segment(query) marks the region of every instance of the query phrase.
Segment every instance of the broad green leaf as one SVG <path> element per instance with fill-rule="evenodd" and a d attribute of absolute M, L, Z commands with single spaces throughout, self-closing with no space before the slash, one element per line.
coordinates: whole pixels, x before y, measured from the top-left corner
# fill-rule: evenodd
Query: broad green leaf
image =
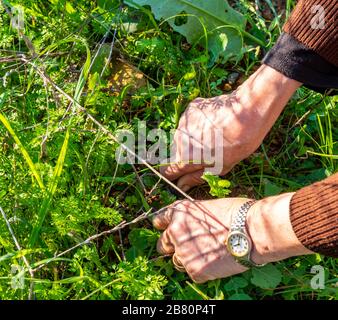
<path fill-rule="evenodd" d="M 232 296 L 230 296 L 228 300 L 252 300 L 252 298 L 248 295 L 244 293 L 237 293 L 233 294 Z"/>
<path fill-rule="evenodd" d="M 283 189 L 283 188 L 273 183 L 269 180 L 268 179 L 264 179 L 264 195 L 265 197 L 269 196 L 278 195 Z"/>
<path fill-rule="evenodd" d="M 209 49 L 211 53 L 213 62 L 220 56 L 227 59 L 233 56 L 240 56 L 242 45 L 242 35 L 247 33 L 245 31 L 246 20 L 243 15 L 232 8 L 226 0 L 215 0 L 211 1 L 195 0 L 165 0 L 161 1 L 155 0 L 126 0 L 127 4 L 136 7 L 149 5 L 157 20 L 165 19 L 174 30 L 184 35 L 189 43 L 194 44 L 199 43 Z M 183 16 L 185 16 L 185 21 L 178 23 L 177 18 Z"/>
<path fill-rule="evenodd" d="M 158 234 L 150 230 L 142 228 L 136 228 L 131 231 L 128 236 L 129 240 L 131 244 L 132 245 L 142 250 L 143 250 L 150 246 L 154 245 L 154 244 L 158 238 Z"/>
<path fill-rule="evenodd" d="M 81 73 L 78 80 L 77 85 L 75 89 L 74 98 L 75 101 L 80 102 L 80 99 L 85 85 L 89 74 L 91 62 L 91 56 L 89 47 L 85 39 L 80 38 L 78 39 L 82 42 L 86 49 L 86 60 L 81 71 Z"/>
<path fill-rule="evenodd" d="M 233 291 L 244 288 L 247 286 L 248 286 L 248 282 L 245 278 L 236 276 L 238 277 L 232 277 L 223 287 L 225 291 L 229 291 L 233 290 Z"/>
<path fill-rule="evenodd" d="M 276 288 L 279 283 L 281 282 L 282 276 L 280 271 L 272 264 L 269 264 L 265 266 L 260 268 L 253 268 L 252 271 L 252 276 L 251 280 L 252 284 L 253 284 L 263 289 L 272 289 Z"/>
<path fill-rule="evenodd" d="M 94 91 L 97 87 L 97 83 L 99 82 L 99 75 L 96 71 L 95 73 L 91 73 L 88 78 L 88 88 L 90 91 Z"/>
<path fill-rule="evenodd" d="M 212 55 L 212 59 L 213 61 L 217 59 L 220 54 L 225 62 L 233 56 L 241 56 L 241 51 L 243 44 L 242 38 L 238 36 L 238 31 L 235 29 L 229 29 L 225 32 L 218 32 L 217 36 L 213 36 L 209 38 L 209 44 L 208 42 L 209 49 Z"/>
<path fill-rule="evenodd" d="M 92 63 L 92 65 L 90 71 L 91 74 L 96 74 L 94 73 L 100 74 L 106 64 L 107 60 L 109 57 L 111 48 L 111 44 L 105 43 L 99 49 L 99 50 L 96 55 L 95 59 Z M 105 73 L 105 75 L 110 75 L 110 73 L 109 68 L 108 68 Z"/>

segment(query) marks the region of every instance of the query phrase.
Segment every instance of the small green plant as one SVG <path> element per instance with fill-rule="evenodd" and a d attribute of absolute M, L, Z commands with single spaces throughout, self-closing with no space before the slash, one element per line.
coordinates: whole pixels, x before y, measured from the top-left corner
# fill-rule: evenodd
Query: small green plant
<path fill-rule="evenodd" d="M 208 184 L 210 188 L 210 194 L 218 198 L 223 198 L 230 194 L 231 190 L 229 189 L 231 185 L 230 181 L 226 180 L 227 179 L 222 179 L 218 176 L 216 176 L 209 172 L 205 172 L 202 177 Z"/>
<path fill-rule="evenodd" d="M 241 58 L 244 36 L 258 44 L 263 45 L 263 42 L 245 30 L 246 20 L 242 14 L 231 7 L 227 1 L 221 0 L 215 0 L 212 2 L 207 2 L 199 0 L 194 0 L 182 1 L 178 0 L 166 1 L 164 5 L 158 7 L 157 0 L 127 0 L 126 4 L 140 8 L 140 6 L 149 5 L 152 9 L 154 14 L 157 19 L 163 19 L 170 24 L 173 29 L 185 36 L 188 42 L 193 45 L 200 44 L 210 51 L 211 55 L 211 61 L 215 62 L 219 57 L 223 58 L 223 62 L 230 58 L 235 58 L 238 60 Z"/>
<path fill-rule="evenodd" d="M 278 37 L 284 20 L 282 13 L 274 11 L 272 22 L 264 19 L 252 0 L 232 1 L 234 9 L 225 1 L 164 1 L 169 4 L 158 10 L 155 0 L 120 1 L 24 0 L 0 1 L 0 206 L 5 215 L 0 214 L 0 299 L 152 299 L 338 299 L 336 287 L 338 271 L 336 260 L 317 255 L 295 258 L 229 278 L 198 284 L 193 283 L 186 274 L 176 272 L 170 260 L 156 253 L 156 244 L 159 234 L 147 219 L 134 220 L 146 213 L 174 202 L 177 198 L 159 178 L 142 165 L 118 165 L 114 155 L 118 145 L 107 133 L 126 128 L 136 131 L 137 120 L 146 120 L 151 129 L 160 127 L 168 131 L 175 128 L 187 104 L 198 96 L 208 97 L 224 93 L 224 85 L 229 84 L 229 76 L 234 73 L 244 80 L 260 63 L 263 47 L 270 48 Z M 336 97 L 329 97 L 301 88 L 255 154 L 238 165 L 227 175 L 228 180 L 206 173 L 204 177 L 214 198 L 243 193 L 258 198 L 280 192 L 293 191 L 337 171 L 338 114 Z M 119 76 L 112 71 L 121 60 L 141 77 L 143 85 L 132 88 L 130 79 L 122 81 L 118 91 L 112 84 Z M 310 288 L 311 266 L 319 264 L 325 268 L 327 277 L 324 291 Z M 19 31 L 11 25 L 11 6 L 18 6 L 23 10 L 24 29 Z M 13 282 L 24 275 L 23 289 L 13 289 Z M 106 132 L 95 124 L 86 112 L 103 124 Z M 291 1 L 287 1 L 287 15 L 291 8 Z M 85 108 L 85 112 L 79 111 L 79 105 Z"/>

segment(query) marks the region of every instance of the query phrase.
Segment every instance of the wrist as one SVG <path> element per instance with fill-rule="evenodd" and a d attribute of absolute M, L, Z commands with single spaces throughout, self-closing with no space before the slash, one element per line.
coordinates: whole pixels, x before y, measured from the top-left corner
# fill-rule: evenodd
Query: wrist
<path fill-rule="evenodd" d="M 262 116 L 266 116 L 267 112 L 277 109 L 280 113 L 297 89 L 303 84 L 286 76 L 271 67 L 267 65 L 262 65 L 259 69 L 246 80 L 238 89 L 239 97 L 243 104 L 248 106 Z"/>
<path fill-rule="evenodd" d="M 267 65 L 262 65 L 259 69 L 246 80 L 233 94 L 233 98 L 237 103 L 233 103 L 233 110 L 235 117 L 240 123 L 242 129 L 242 142 L 252 146 L 252 152 L 258 147 L 277 119 L 294 93 L 301 85 L 301 83 L 285 76 Z"/>
<path fill-rule="evenodd" d="M 234 140 L 238 141 L 247 156 L 257 149 L 273 125 L 296 90 L 300 87 L 301 83 L 285 76 L 281 73 L 266 65 L 263 65 L 253 74 L 239 87 L 234 91 L 230 97 L 225 98 L 231 102 L 233 117 L 232 125 L 235 129 L 236 136 Z M 227 138 L 232 139 L 227 132 Z"/>
<path fill-rule="evenodd" d="M 298 239 L 295 234 L 292 227 L 289 215 L 289 206 L 293 193 L 287 193 L 277 196 L 266 198 L 255 203 L 249 211 L 247 218 L 247 225 L 248 231 L 252 240 L 253 246 L 251 257 L 254 262 L 259 264 L 282 260 L 294 256 L 309 254 L 313 253 L 304 247 Z"/>

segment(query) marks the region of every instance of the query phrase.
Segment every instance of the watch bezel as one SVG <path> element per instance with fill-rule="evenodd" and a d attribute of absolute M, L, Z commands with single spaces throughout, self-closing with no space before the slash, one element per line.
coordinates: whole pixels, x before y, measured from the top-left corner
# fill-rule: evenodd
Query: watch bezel
<path fill-rule="evenodd" d="M 227 238 L 226 245 L 229 252 L 233 257 L 237 258 L 241 258 L 249 256 L 252 249 L 252 245 L 250 237 L 244 232 L 242 231 L 234 231 L 230 232 Z M 248 248 L 244 254 L 238 254 L 238 253 L 233 251 L 232 248 L 231 242 L 230 241 L 231 237 L 235 236 L 238 235 L 245 238 L 247 240 L 248 244 Z"/>

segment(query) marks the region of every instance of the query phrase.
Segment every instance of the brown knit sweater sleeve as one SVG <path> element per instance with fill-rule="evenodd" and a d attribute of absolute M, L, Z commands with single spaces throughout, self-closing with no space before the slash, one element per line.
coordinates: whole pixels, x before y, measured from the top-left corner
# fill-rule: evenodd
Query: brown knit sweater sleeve
<path fill-rule="evenodd" d="M 336 66 L 338 66 L 338 17 L 338 0 L 299 0 L 296 6 L 286 24 L 284 25 L 283 30 L 295 38 L 309 48 L 316 52 L 325 59 Z"/>
<path fill-rule="evenodd" d="M 338 258 L 338 173 L 324 180 L 303 188 L 296 192 L 291 199 L 290 208 L 290 218 L 292 226 L 297 237 L 304 246 L 312 251 L 322 254 Z"/>

